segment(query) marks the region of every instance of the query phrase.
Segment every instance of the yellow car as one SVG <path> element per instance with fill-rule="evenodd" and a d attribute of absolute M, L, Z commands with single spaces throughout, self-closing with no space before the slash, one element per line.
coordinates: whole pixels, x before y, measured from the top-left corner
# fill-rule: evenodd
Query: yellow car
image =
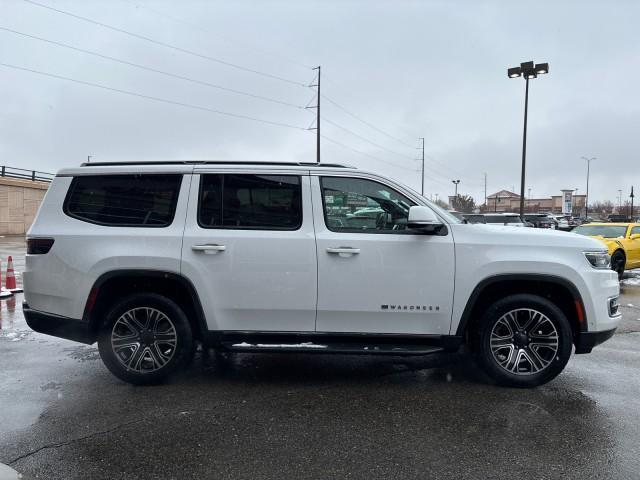
<path fill-rule="evenodd" d="M 629 269 L 640 268 L 640 223 L 590 223 L 579 226 L 572 231 L 579 234 L 595 238 L 603 242 L 607 247 L 611 256 L 611 268 L 618 273 L 619 278 L 622 278 L 625 269 Z"/>

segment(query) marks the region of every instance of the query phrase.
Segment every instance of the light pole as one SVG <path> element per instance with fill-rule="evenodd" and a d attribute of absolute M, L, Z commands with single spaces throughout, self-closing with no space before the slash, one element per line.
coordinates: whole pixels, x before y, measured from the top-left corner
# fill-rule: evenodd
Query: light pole
<path fill-rule="evenodd" d="M 542 63 L 534 65 L 533 61 L 521 63 L 519 67 L 508 68 L 508 77 L 511 78 L 524 77 L 526 82 L 523 137 L 522 159 L 521 178 L 520 209 L 520 216 L 524 215 L 524 201 L 526 158 L 527 117 L 528 115 L 528 102 L 529 80 L 537 78 L 538 75 L 549 73 L 549 67 L 548 63 Z"/>
<path fill-rule="evenodd" d="M 621 211 L 621 206 L 622 194 L 622 190 L 620 189 L 618 190 L 619 194 L 618 198 L 619 200 L 619 206 L 618 213 L 622 212 Z"/>
<path fill-rule="evenodd" d="M 589 187 L 589 183 L 590 163 L 591 161 L 596 159 L 596 157 L 588 157 L 582 156 L 581 158 L 587 162 L 587 180 L 586 187 L 585 208 L 585 217 L 588 217 L 588 203 Z"/>
<path fill-rule="evenodd" d="M 457 191 L 458 185 L 460 182 L 459 178 L 458 180 L 452 180 L 452 182 L 455 186 L 455 190 L 454 197 L 457 198 Z"/>

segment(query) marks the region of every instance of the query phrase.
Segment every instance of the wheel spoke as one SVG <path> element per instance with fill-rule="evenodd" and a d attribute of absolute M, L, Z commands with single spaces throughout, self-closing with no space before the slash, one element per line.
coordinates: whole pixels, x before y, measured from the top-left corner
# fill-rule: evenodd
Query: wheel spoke
<path fill-rule="evenodd" d="M 559 335 L 554 323 L 543 313 L 537 310 L 529 308 L 521 308 L 512 310 L 502 315 L 494 324 L 489 341 L 491 351 L 494 359 L 499 366 L 510 373 L 518 375 L 532 375 L 538 373 L 548 367 L 557 354 L 559 347 Z"/>
<path fill-rule="evenodd" d="M 178 339 L 175 327 L 170 318 L 160 310 L 150 307 L 136 307 L 123 313 L 115 323 L 111 333 L 111 343 L 112 349 L 119 361 L 129 370 L 141 373 L 150 373 L 163 367 L 172 360 L 175 353 Z"/>

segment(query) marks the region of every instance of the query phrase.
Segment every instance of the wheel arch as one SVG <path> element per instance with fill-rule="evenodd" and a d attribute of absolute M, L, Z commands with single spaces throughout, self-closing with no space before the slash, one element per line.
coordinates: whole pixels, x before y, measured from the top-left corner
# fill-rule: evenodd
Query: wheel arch
<path fill-rule="evenodd" d="M 511 294 L 522 293 L 536 294 L 548 299 L 558 306 L 567 317 L 571 325 L 574 338 L 580 333 L 588 330 L 584 302 L 576 286 L 565 278 L 551 275 L 535 274 L 507 274 L 493 276 L 482 280 L 474 289 L 467 302 L 455 335 L 465 336 L 472 331 L 475 321 L 479 320 L 484 309 L 499 299 Z"/>
<path fill-rule="evenodd" d="M 176 302 L 184 312 L 191 325 L 194 337 L 200 340 L 206 339 L 207 325 L 203 309 L 197 291 L 190 280 L 179 274 L 165 271 L 138 269 L 121 269 L 104 273 L 94 282 L 85 305 L 83 316 L 83 320 L 89 324 L 89 333 L 92 340 L 96 340 L 101 321 L 113 303 L 113 298 L 117 299 L 126 295 L 143 292 L 158 293 Z"/>

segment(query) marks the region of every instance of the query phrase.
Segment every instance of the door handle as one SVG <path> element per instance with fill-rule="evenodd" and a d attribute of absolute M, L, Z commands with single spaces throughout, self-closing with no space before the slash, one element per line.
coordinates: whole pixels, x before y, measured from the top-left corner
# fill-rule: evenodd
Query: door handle
<path fill-rule="evenodd" d="M 352 255 L 361 253 L 359 248 L 345 247 L 330 247 L 326 249 L 326 251 L 331 254 L 339 254 L 340 256 L 347 255 Z"/>
<path fill-rule="evenodd" d="M 217 252 L 226 251 L 226 245 L 212 244 L 202 244 L 200 245 L 194 245 L 191 247 L 193 251 L 199 252 L 203 252 L 206 254 L 216 254 Z"/>

